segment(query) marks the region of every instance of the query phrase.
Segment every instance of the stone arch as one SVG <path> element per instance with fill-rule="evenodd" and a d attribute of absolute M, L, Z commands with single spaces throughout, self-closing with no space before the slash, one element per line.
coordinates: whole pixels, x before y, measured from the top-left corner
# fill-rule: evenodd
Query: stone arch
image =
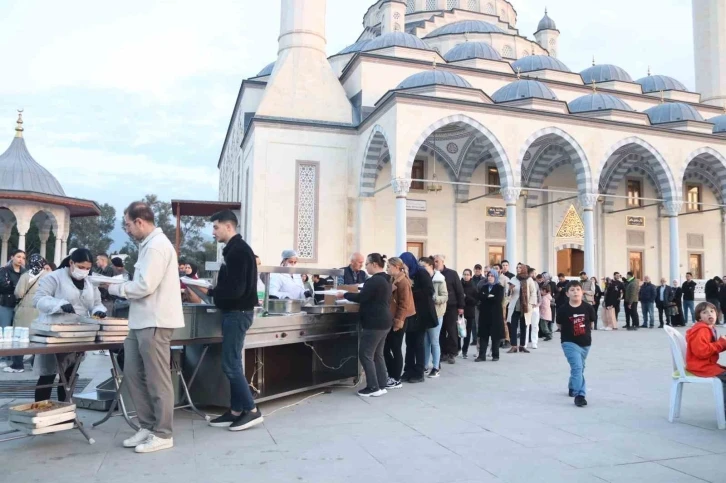
<path fill-rule="evenodd" d="M 528 138 L 520 151 L 516 175 L 522 188 L 542 188 L 545 180 L 550 173 L 559 167 L 566 164 L 572 164 L 575 172 L 577 188 L 580 193 L 595 193 L 595 187 L 592 180 L 592 172 L 589 160 L 579 143 L 568 133 L 559 128 L 552 126 L 537 131 Z M 534 191 L 527 194 L 527 206 L 536 205 L 541 196 L 540 192 Z"/>
<path fill-rule="evenodd" d="M 484 160 L 492 159 L 500 174 L 500 181 L 503 188 L 508 188 L 516 186 L 511 164 L 503 147 L 495 135 L 483 125 L 476 120 L 462 114 L 457 114 L 440 119 L 429 126 L 416 140 L 409 153 L 406 165 L 406 172 L 410 173 L 416 156 L 419 150 L 434 132 L 448 125 L 458 123 L 467 126 L 473 130 L 473 136 L 464 149 L 464 155 L 460 163 L 453 167 L 455 178 L 462 182 L 469 182 L 477 166 Z M 469 185 L 460 185 L 455 189 L 457 201 L 468 199 Z"/>
<path fill-rule="evenodd" d="M 601 193 L 613 195 L 624 180 L 627 174 L 635 169 L 639 168 L 647 173 L 659 194 L 659 198 L 669 201 L 677 201 L 681 199 L 680 191 L 677 187 L 673 173 L 660 152 L 647 142 L 637 137 L 631 137 L 622 140 L 612 146 L 606 155 L 599 174 L 599 189 Z M 606 211 L 612 211 L 614 204 L 614 198 L 605 198 L 604 205 Z"/>
<path fill-rule="evenodd" d="M 568 249 L 575 249 L 579 250 L 584 251 L 584 246 L 580 244 L 576 243 L 564 243 L 556 246 L 555 247 L 555 252 L 557 252 Z"/>
<path fill-rule="evenodd" d="M 678 173 L 677 180 L 681 186 L 690 181 L 696 181 L 708 187 L 715 195 L 719 203 L 724 205 L 726 200 L 726 157 L 711 147 L 702 147 L 689 154 Z"/>
<path fill-rule="evenodd" d="M 57 234 L 59 227 L 59 223 L 56 214 L 50 210 L 45 208 L 39 208 L 31 217 L 31 222 L 38 224 L 38 229 L 42 231 L 45 227 L 50 230 Z"/>
<path fill-rule="evenodd" d="M 380 167 L 388 161 L 384 161 L 386 155 L 388 155 L 388 139 L 383 128 L 379 125 L 375 125 L 372 130 L 366 145 L 363 158 L 360 176 L 359 192 L 361 197 L 369 197 L 373 196 L 375 189 L 375 185 Z"/>

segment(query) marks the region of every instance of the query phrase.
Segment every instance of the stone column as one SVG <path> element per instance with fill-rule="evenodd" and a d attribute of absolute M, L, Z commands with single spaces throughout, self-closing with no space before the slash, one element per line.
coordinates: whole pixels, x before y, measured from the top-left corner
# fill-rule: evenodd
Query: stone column
<path fill-rule="evenodd" d="M 1 255 L 0 255 L 2 259 L 1 262 L 3 264 L 7 263 L 9 254 L 8 252 L 9 244 L 10 233 L 11 232 L 7 231 L 2 234 L 2 250 Z"/>
<path fill-rule="evenodd" d="M 67 238 L 65 238 L 61 240 L 61 251 L 60 249 L 61 256 L 61 260 L 66 257 L 67 253 Z"/>
<path fill-rule="evenodd" d="M 584 271 L 590 276 L 595 275 L 595 250 L 596 246 L 595 239 L 594 209 L 597 204 L 598 194 L 586 193 L 578 197 L 579 202 L 583 209 L 584 239 Z"/>
<path fill-rule="evenodd" d="M 510 266 L 515 266 L 519 261 L 519 255 L 517 251 L 517 203 L 522 189 L 516 188 L 506 188 L 501 190 L 502 196 L 506 204 L 506 259 L 510 261 Z"/>
<path fill-rule="evenodd" d="M 18 249 L 24 251 L 26 247 L 26 235 L 24 234 L 19 234 L 18 241 Z"/>
<path fill-rule="evenodd" d="M 680 280 L 680 255 L 679 232 L 678 216 L 682 206 L 682 201 L 671 201 L 665 203 L 665 212 L 666 216 L 669 220 L 670 254 L 670 271 L 669 269 L 670 280 Z"/>
<path fill-rule="evenodd" d="M 46 232 L 42 231 L 39 233 L 40 243 L 40 256 L 44 258 L 48 257 L 47 256 L 47 242 L 49 238 L 50 232 Z"/>
<path fill-rule="evenodd" d="M 56 236 L 55 244 L 54 259 L 54 263 L 57 267 L 61 262 L 63 258 L 62 253 L 62 241 L 60 237 Z"/>
<path fill-rule="evenodd" d="M 396 256 L 406 252 L 407 242 L 407 196 L 409 192 L 411 183 L 410 179 L 397 178 L 392 181 L 392 185 L 396 198 L 395 210 L 396 216 L 396 233 L 395 250 Z"/>
<path fill-rule="evenodd" d="M 726 210 L 722 210 L 722 246 L 726 248 Z M 722 269 L 723 267 L 722 273 L 726 274 L 726 249 L 722 254 Z M 689 265 L 686 269 L 690 269 Z"/>

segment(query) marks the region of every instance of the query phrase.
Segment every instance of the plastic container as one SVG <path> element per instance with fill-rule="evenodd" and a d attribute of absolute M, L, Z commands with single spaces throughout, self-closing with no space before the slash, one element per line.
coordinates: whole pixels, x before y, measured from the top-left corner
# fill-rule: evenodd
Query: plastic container
<path fill-rule="evenodd" d="M 4 327 L 3 330 L 3 339 L 6 341 L 10 342 L 13 340 L 14 336 L 14 328 L 12 327 Z"/>

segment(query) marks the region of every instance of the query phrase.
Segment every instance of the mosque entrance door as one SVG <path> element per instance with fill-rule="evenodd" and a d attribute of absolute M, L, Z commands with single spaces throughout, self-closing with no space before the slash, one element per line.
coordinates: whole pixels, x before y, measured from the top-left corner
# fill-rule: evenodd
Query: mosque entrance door
<path fill-rule="evenodd" d="M 584 253 L 582 250 L 571 248 L 564 249 L 557 252 L 557 274 L 562 273 L 568 277 L 575 277 L 579 276 L 579 273 L 584 270 Z"/>

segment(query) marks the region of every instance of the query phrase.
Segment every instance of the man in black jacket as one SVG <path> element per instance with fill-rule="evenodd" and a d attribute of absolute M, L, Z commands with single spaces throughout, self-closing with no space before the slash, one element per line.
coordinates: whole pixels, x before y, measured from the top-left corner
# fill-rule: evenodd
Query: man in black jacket
<path fill-rule="evenodd" d="M 445 255 L 437 255 L 434 257 L 435 267 L 445 278 L 447 286 L 448 298 L 446 311 L 443 317 L 443 323 L 440 335 L 441 356 L 441 360 L 445 360 L 450 364 L 454 364 L 456 355 L 458 355 L 460 343 L 457 324 L 458 316 L 464 314 L 465 302 L 465 296 L 460 278 L 456 272 L 445 267 Z"/>
<path fill-rule="evenodd" d="M 688 323 L 687 318 L 690 311 L 692 323 L 696 323 L 695 316 L 695 290 L 697 285 L 693 278 L 692 273 L 688 272 L 686 275 L 686 282 L 684 282 L 682 286 L 683 300 L 683 308 L 682 312 L 683 316 L 683 323 L 687 325 Z"/>
<path fill-rule="evenodd" d="M 706 301 L 712 304 L 716 307 L 718 311 L 716 324 L 719 325 L 721 316 L 722 310 L 720 303 L 719 295 L 719 291 L 722 284 L 722 279 L 717 276 L 712 279 L 707 281 L 704 288 L 705 295 Z"/>
<path fill-rule="evenodd" d="M 241 358 L 246 333 L 253 321 L 253 310 L 257 303 L 257 269 L 256 258 L 251 248 L 236 232 L 238 221 L 232 210 L 225 210 L 212 216 L 214 239 L 226 245 L 223 251 L 224 260 L 219 272 L 217 286 L 209 291 L 208 295 L 213 296 L 215 305 L 222 310 L 222 331 L 223 335 L 222 350 L 222 368 L 230 383 L 231 409 L 209 423 L 212 427 L 227 427 L 231 431 L 245 430 L 263 422 L 263 416 L 256 406 L 243 371 Z"/>

